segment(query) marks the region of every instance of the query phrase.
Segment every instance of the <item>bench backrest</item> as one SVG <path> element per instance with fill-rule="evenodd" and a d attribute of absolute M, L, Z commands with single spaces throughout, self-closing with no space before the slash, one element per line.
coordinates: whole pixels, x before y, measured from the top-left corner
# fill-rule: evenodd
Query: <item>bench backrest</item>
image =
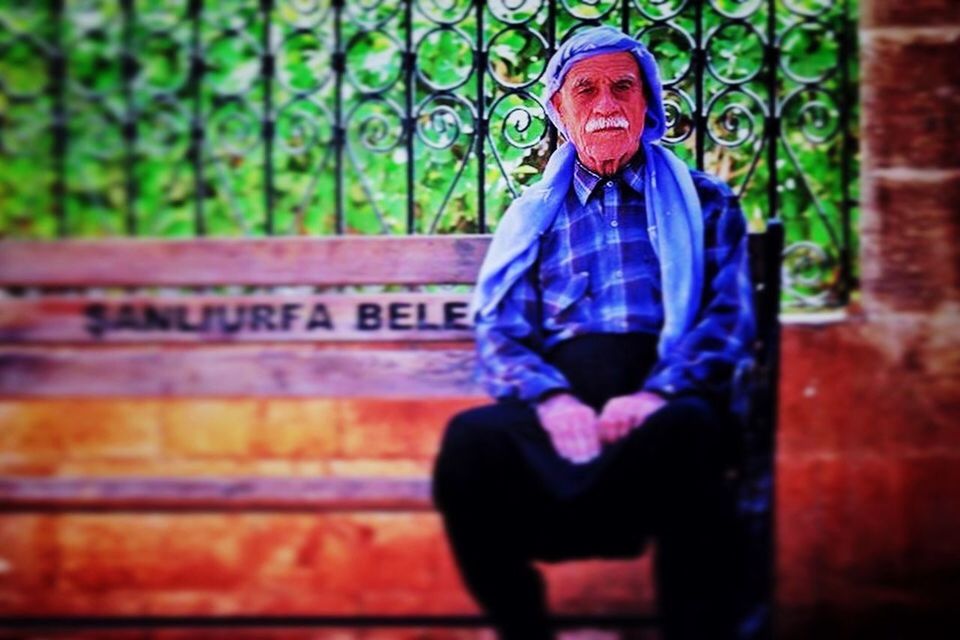
<path fill-rule="evenodd" d="M 0 300 L 0 396 L 461 396 L 481 393 L 473 380 L 472 328 L 468 320 L 469 287 L 440 291 L 411 290 L 424 285 L 471 285 L 476 279 L 490 236 L 448 236 L 281 238 L 260 239 L 0 241 L 0 285 L 10 293 Z M 760 326 L 769 329 L 777 322 L 778 272 L 779 224 L 750 236 L 750 250 Z M 763 335 L 757 349 L 766 350 L 767 338 Z"/>
<path fill-rule="evenodd" d="M 470 292 L 408 292 L 313 291 L 312 287 L 374 285 L 473 284 L 490 237 L 441 237 L 277 239 L 255 240 L 0 242 L 0 285 L 9 293 L 0 300 L 0 397 L 121 396 L 353 396 L 399 397 L 464 396 L 482 393 L 474 382 L 473 334 L 465 319 Z M 278 478 L 0 477 L 0 510 L 27 511 L 289 510 L 430 509 L 429 478 Z M 765 233 L 750 236 L 750 254 L 760 335 L 755 347 L 760 365 L 754 376 L 753 406 L 742 434 L 741 497 L 756 521 L 754 547 L 763 561 L 753 573 L 762 582 L 768 573 L 772 547 L 769 530 L 777 370 L 780 225 L 774 221 Z M 126 288 L 199 286 L 293 286 L 291 291 L 182 292 Z"/>

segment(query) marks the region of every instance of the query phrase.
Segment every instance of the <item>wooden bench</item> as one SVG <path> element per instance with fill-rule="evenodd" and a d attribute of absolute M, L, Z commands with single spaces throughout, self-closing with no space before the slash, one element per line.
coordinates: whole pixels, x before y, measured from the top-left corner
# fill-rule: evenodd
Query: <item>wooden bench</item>
<path fill-rule="evenodd" d="M 489 236 L 348 237 L 251 239 L 0 241 L 0 284 L 7 293 L 0 301 L 0 398 L 105 397 L 306 397 L 339 396 L 409 398 L 482 396 L 473 378 L 473 334 L 467 317 L 470 289 L 422 291 L 425 285 L 472 285 L 489 242 Z M 7 511 L 219 511 L 430 510 L 430 478 L 32 478 L 0 476 L 0 509 Z M 743 432 L 743 456 L 737 472 L 744 521 L 752 537 L 755 622 L 759 630 L 767 625 L 771 558 L 772 463 L 779 339 L 779 269 L 783 230 L 775 220 L 764 233 L 750 235 L 750 252 L 760 330 L 750 416 Z"/>

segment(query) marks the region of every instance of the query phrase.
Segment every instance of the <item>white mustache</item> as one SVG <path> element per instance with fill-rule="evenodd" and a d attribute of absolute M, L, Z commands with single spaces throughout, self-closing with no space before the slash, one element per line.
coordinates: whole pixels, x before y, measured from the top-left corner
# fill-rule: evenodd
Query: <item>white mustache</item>
<path fill-rule="evenodd" d="M 612 117 L 600 117 L 589 120 L 586 125 L 585 129 L 588 134 L 598 130 L 607 129 L 625 129 L 629 127 L 629 122 L 624 116 L 614 116 Z"/>

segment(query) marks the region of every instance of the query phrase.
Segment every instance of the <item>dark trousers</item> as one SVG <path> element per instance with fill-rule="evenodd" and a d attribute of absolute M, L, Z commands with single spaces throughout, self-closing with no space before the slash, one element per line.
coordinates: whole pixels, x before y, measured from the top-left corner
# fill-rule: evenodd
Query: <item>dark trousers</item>
<path fill-rule="evenodd" d="M 660 609 L 667 638 L 733 638 L 737 574 L 732 496 L 723 481 L 730 420 L 710 400 L 694 396 L 674 398 L 626 437 L 604 447 L 599 458 L 579 466 L 558 457 L 532 406 L 512 399 L 459 412 L 448 424 L 434 470 L 434 500 L 442 515 L 448 538 L 467 588 L 492 619 L 502 639 L 537 640 L 550 638 L 543 579 L 531 561 L 638 555 L 652 536 L 657 542 L 656 574 Z M 639 334 L 593 334 L 564 341 L 545 357 L 566 374 L 576 395 L 599 411 L 608 399 L 638 389 L 655 359 L 655 337 Z"/>

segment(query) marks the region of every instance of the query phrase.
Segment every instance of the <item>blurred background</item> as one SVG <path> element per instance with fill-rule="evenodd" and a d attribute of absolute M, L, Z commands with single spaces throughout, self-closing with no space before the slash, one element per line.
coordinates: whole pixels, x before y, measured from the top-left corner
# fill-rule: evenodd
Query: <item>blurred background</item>
<path fill-rule="evenodd" d="M 776 215 L 787 223 L 791 304 L 820 307 L 845 303 L 857 275 L 848 255 L 856 251 L 857 139 L 855 2 L 808 0 L 774 3 L 758 0 L 549 2 L 545 0 L 381 2 L 275 1 L 198 2 L 159 0 L 101 2 L 80 0 L 57 3 L 6 1 L 2 16 L 3 130 L 0 234 L 12 238 L 233 236 L 489 232 L 512 199 L 537 176 L 557 142 L 540 103 L 546 62 L 556 43 L 584 24 L 602 22 L 642 37 L 659 59 L 671 124 L 667 142 L 691 164 L 715 172 L 734 185 L 755 228 Z"/>
<path fill-rule="evenodd" d="M 667 144 L 690 164 L 724 177 L 738 193 L 753 231 L 775 218 L 784 224 L 782 362 L 776 466 L 776 617 L 779 637 L 956 637 L 952 609 L 960 599 L 960 443 L 954 423 L 960 412 L 960 360 L 956 326 L 960 285 L 956 199 L 960 194 L 958 67 L 951 62 L 960 38 L 960 9 L 951 0 L 486 0 L 0 0 L 0 236 L 5 241 L 439 235 L 490 233 L 513 198 L 536 180 L 558 140 L 539 102 L 546 60 L 564 38 L 586 24 L 609 23 L 641 38 L 658 57 L 670 121 Z M 0 514 L 0 609 L 3 615 L 461 615 L 475 612 L 457 579 L 435 514 L 397 504 L 380 510 L 292 513 L 267 507 L 237 512 L 19 510 Z M 0 401 L 0 471 L 3 480 L 68 479 L 386 478 L 423 481 L 449 415 L 485 400 L 474 393 L 440 399 L 167 395 L 98 397 L 25 391 L 8 368 Z M 627 562 L 580 562 L 549 567 L 552 603 L 563 613 L 650 613 L 654 596 L 646 558 Z M 297 632 L 312 638 L 485 637 L 482 630 L 345 630 Z M 4 300 L 104 293 L 103 289 L 6 286 Z M 279 288 L 182 287 L 176 295 L 285 294 Z M 223 637 L 260 637 L 269 632 L 230 630 Z"/>

